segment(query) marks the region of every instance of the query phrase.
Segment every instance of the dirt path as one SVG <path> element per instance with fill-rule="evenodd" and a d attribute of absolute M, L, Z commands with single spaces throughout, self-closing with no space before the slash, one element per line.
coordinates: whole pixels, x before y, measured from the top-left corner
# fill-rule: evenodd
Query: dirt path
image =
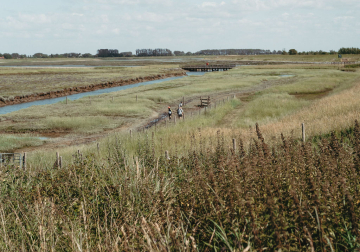
<path fill-rule="evenodd" d="M 165 125 L 164 119 L 167 119 L 167 108 L 168 104 L 164 104 L 164 109 L 157 111 L 158 115 L 157 117 L 153 117 L 143 120 L 136 124 L 123 126 L 122 127 L 107 131 L 86 136 L 57 134 L 57 137 L 51 139 L 40 146 L 22 148 L 14 151 L 19 153 L 26 152 L 31 152 L 41 150 L 55 150 L 64 147 L 89 144 L 97 141 L 113 133 L 129 131 L 131 129 L 134 131 L 142 131 L 146 128 L 148 129 L 155 126 L 155 122 L 158 125 Z M 294 83 L 298 78 L 285 78 L 277 80 L 267 81 L 263 82 L 256 86 L 241 90 L 235 91 L 227 91 L 202 95 L 205 97 L 210 96 L 213 104 L 216 102 L 224 101 L 234 96 L 246 103 L 247 98 L 256 93 L 264 90 L 268 88 L 280 85 L 284 85 Z M 184 111 L 188 116 L 192 111 L 194 115 L 202 108 L 199 105 L 199 96 L 196 96 L 185 99 Z M 175 113 L 180 100 L 171 104 L 170 105 Z M 169 121 L 170 126 L 174 121 Z"/>

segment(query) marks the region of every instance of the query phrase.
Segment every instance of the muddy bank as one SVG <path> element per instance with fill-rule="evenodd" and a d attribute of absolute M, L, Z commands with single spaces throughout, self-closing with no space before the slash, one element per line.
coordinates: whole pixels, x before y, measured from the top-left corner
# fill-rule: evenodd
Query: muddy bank
<path fill-rule="evenodd" d="M 92 91 L 119 86 L 124 86 L 144 82 L 162 79 L 172 77 L 182 76 L 187 75 L 185 71 L 182 72 L 170 73 L 144 77 L 140 77 L 131 79 L 115 81 L 96 84 L 92 84 L 87 86 L 81 86 L 69 88 L 65 88 L 62 90 L 43 92 L 45 93 L 36 93 L 28 95 L 16 96 L 12 98 L 5 99 L 0 96 L 0 107 L 11 105 L 18 104 L 40 100 L 42 100 L 60 97 L 64 97 L 69 95 L 87 92 Z"/>

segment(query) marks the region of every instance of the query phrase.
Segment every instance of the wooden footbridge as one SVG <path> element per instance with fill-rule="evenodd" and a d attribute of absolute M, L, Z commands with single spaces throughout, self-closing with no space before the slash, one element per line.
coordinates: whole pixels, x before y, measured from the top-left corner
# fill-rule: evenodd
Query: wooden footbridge
<path fill-rule="evenodd" d="M 205 64 L 207 65 L 187 65 L 180 67 L 184 70 L 194 72 L 202 72 L 219 71 L 227 71 L 237 66 L 235 64 L 229 65 L 209 65 Z"/>

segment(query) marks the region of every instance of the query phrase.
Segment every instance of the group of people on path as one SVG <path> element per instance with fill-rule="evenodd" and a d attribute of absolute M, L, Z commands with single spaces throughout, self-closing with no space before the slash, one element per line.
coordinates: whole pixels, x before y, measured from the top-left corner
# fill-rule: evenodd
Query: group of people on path
<path fill-rule="evenodd" d="M 180 101 L 177 111 L 177 114 L 179 118 L 182 118 L 184 113 L 183 110 L 182 106 L 182 102 Z M 172 113 L 171 107 L 169 105 L 168 110 L 169 120 L 171 119 Z"/>

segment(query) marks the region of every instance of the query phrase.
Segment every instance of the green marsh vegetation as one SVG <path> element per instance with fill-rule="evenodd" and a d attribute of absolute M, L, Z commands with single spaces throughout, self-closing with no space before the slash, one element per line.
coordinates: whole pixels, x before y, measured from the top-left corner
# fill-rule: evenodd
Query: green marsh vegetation
<path fill-rule="evenodd" d="M 197 100 L 199 96 L 215 96 L 222 93 L 230 95 L 243 92 L 249 94 L 246 100 L 228 113 L 215 127 L 210 127 L 210 131 L 216 131 L 216 127 L 231 129 L 246 129 L 257 122 L 261 125 L 274 124 L 282 120 L 311 106 L 323 96 L 334 95 L 350 88 L 355 85 L 359 77 L 359 72 L 342 72 L 331 66 L 292 65 L 284 66 L 254 66 L 240 67 L 231 71 L 211 73 L 201 76 L 181 79 L 149 86 L 145 86 L 119 92 L 72 101 L 67 104 L 63 102 L 56 104 L 27 109 L 5 115 L 6 120 L 0 124 L 0 131 L 4 133 L 19 133 L 30 132 L 45 133 L 54 131 L 66 134 L 91 134 L 113 129 L 141 125 L 150 118 L 155 118 L 164 113 L 168 104 L 176 104 L 183 96 L 189 99 Z M 291 129 L 285 126 L 287 132 L 295 129 L 299 126 L 292 125 Z M 353 122 L 356 118 L 352 118 L 348 123 Z M 195 107 L 186 107 L 185 109 L 191 109 Z M 313 110 L 312 115 L 317 115 Z M 196 106 L 195 102 L 190 106 Z M 268 131 L 264 129 L 266 136 Z M 279 131 L 273 134 L 279 135 Z M 339 112 L 346 114 L 346 111 Z"/>
<path fill-rule="evenodd" d="M 41 140 L 37 137 L 30 134 L 21 134 L 13 135 L 9 134 L 5 135 L 0 134 L 0 152 L 7 152 L 15 150 L 21 148 L 29 146 L 39 146 L 43 144 L 43 141 Z"/>
<path fill-rule="evenodd" d="M 59 67 L 49 68 L 14 68 L 0 67 L 0 77 L 1 96 L 5 98 L 21 95 L 25 95 L 44 92 L 62 90 L 66 88 L 85 86 L 113 81 L 126 80 L 140 77 L 155 76 L 159 74 L 179 72 L 181 70 L 171 70 L 172 67 L 168 65 L 152 65 L 150 66 L 126 67 L 79 67 L 63 68 Z"/>

